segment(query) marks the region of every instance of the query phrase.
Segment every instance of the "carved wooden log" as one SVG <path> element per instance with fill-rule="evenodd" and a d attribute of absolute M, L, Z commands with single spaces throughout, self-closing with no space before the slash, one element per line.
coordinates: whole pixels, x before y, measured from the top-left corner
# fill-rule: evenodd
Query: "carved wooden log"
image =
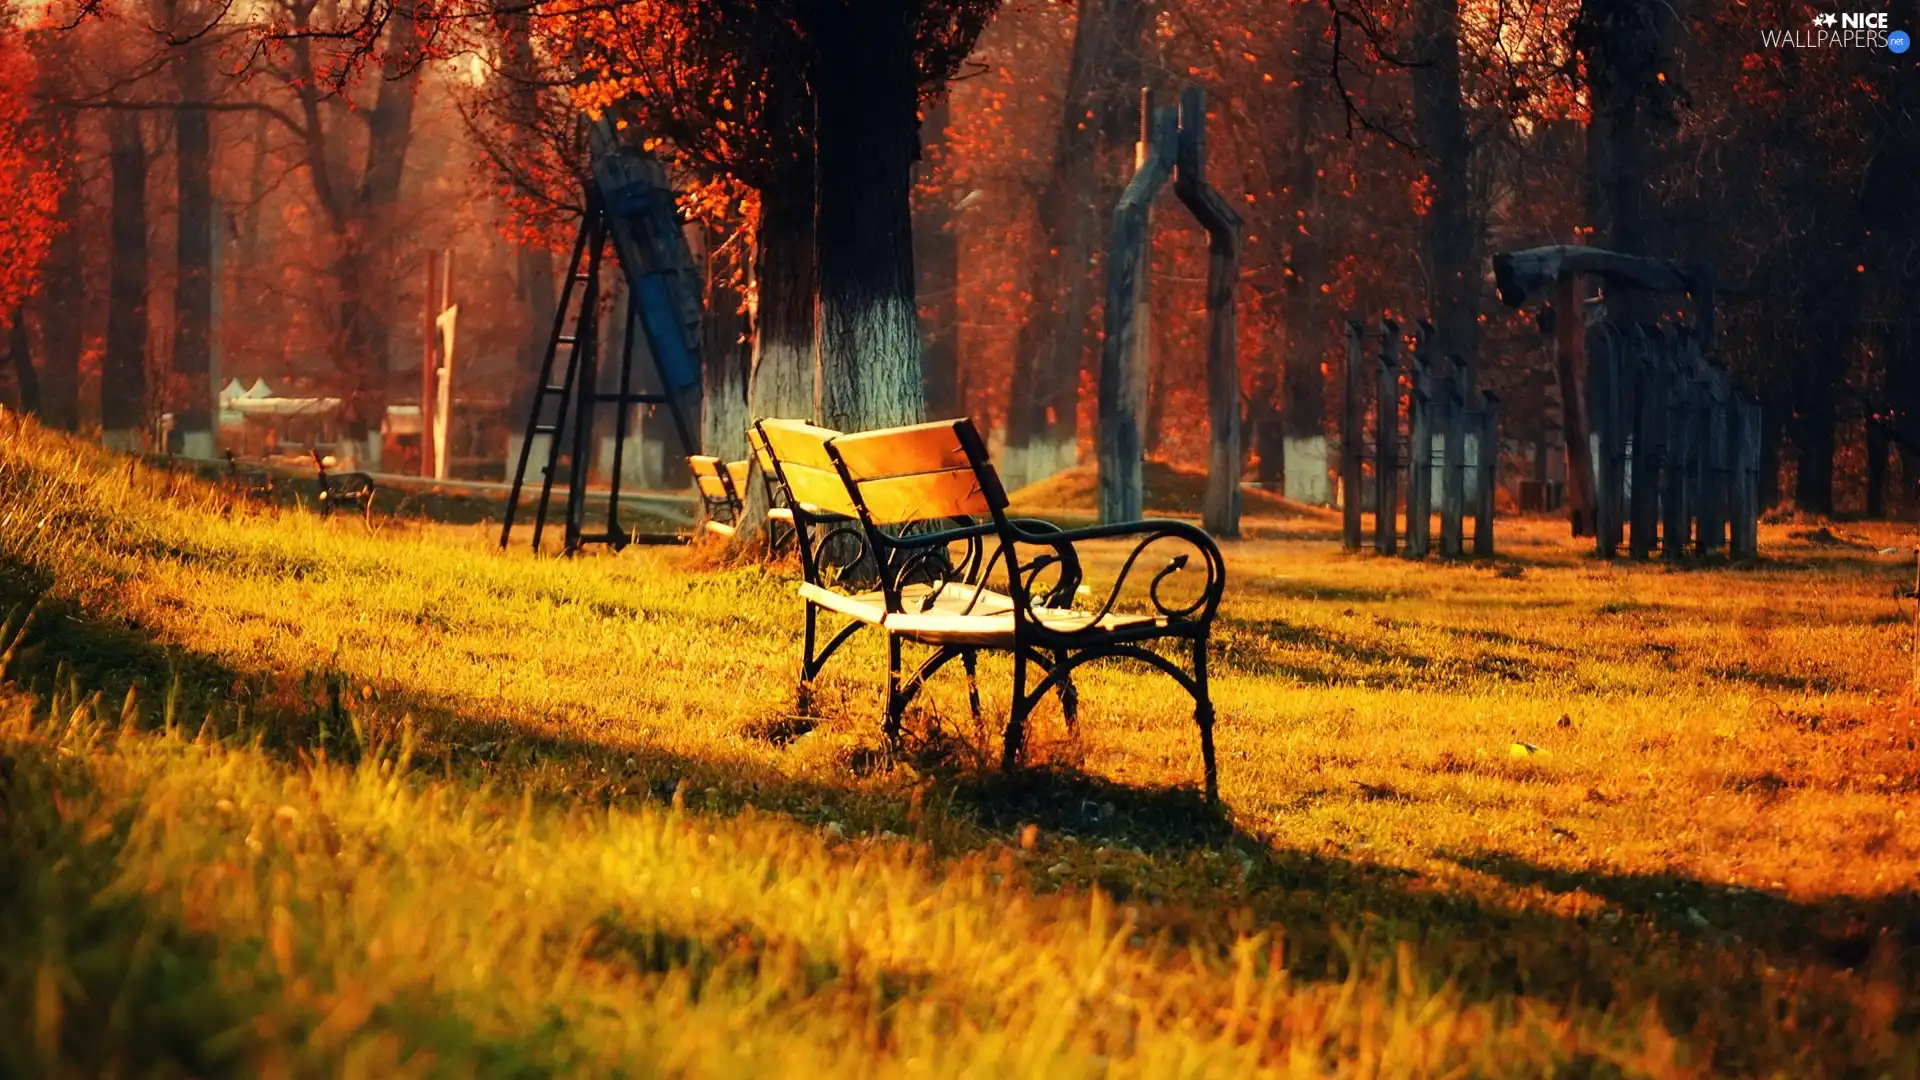
<path fill-rule="evenodd" d="M 1400 327 L 1395 321 L 1385 320 L 1382 327 L 1382 341 L 1376 376 L 1375 409 L 1375 552 L 1381 555 L 1393 555 L 1397 550 L 1396 519 L 1398 509 L 1399 381 Z"/>
<path fill-rule="evenodd" d="M 1621 375 L 1633 382 L 1633 427 L 1629 503 L 1629 555 L 1636 560 L 1648 559 L 1657 541 L 1659 498 L 1657 480 L 1664 440 L 1662 433 L 1665 395 L 1660 373 L 1669 343 L 1663 328 L 1656 326 L 1640 327 L 1640 348 L 1635 356 L 1621 364 Z"/>
<path fill-rule="evenodd" d="M 1363 377 L 1363 327 L 1359 321 L 1350 321 L 1348 327 L 1344 371 L 1345 390 L 1342 413 L 1341 438 L 1341 496 L 1343 527 L 1343 548 L 1348 551 L 1359 551 L 1362 534 L 1362 449 L 1364 419 L 1362 397 L 1365 381 Z"/>
<path fill-rule="evenodd" d="M 1208 483 L 1203 504 L 1203 526 L 1218 538 L 1240 536 L 1242 455 L 1241 398 L 1235 294 L 1239 278 L 1244 229 L 1242 219 L 1224 197 L 1208 183 L 1206 171 L 1205 95 L 1198 87 L 1190 87 L 1182 94 L 1178 137 L 1176 193 L 1209 234 L 1209 265 L 1206 304 L 1208 316 L 1208 381 L 1210 436 Z"/>
<path fill-rule="evenodd" d="M 1751 559 L 1757 557 L 1757 532 L 1759 509 L 1759 485 L 1761 430 L 1760 406 L 1755 402 L 1735 400 L 1729 413 L 1729 442 L 1734 458 L 1732 469 L 1732 499 L 1730 556 L 1735 559 Z"/>
<path fill-rule="evenodd" d="M 1703 459 L 1705 489 L 1701 512 L 1701 549 L 1703 554 L 1715 554 L 1727 547 L 1727 520 L 1731 503 L 1731 457 L 1728 446 L 1730 397 L 1725 370 L 1715 365 L 1707 365 L 1704 385 L 1703 420 L 1706 437 Z"/>
<path fill-rule="evenodd" d="M 1474 554 L 1478 557 L 1489 558 L 1495 555 L 1494 522 L 1499 450 L 1498 397 L 1490 390 L 1481 392 L 1476 479 Z"/>
<path fill-rule="evenodd" d="M 1444 433 L 1442 469 L 1441 554 L 1446 557 L 1458 557 L 1464 554 L 1464 537 L 1463 526 L 1464 508 L 1465 434 L 1467 422 L 1466 397 L 1471 391 L 1464 385 L 1466 373 L 1460 357 L 1449 357 L 1449 371 L 1438 380 L 1438 396 L 1443 402 Z"/>
<path fill-rule="evenodd" d="M 1432 475 L 1432 443 L 1434 427 L 1434 378 L 1430 353 L 1434 329 L 1424 319 L 1419 327 L 1415 348 L 1410 409 L 1409 475 L 1407 496 L 1406 553 L 1409 557 L 1424 558 L 1430 551 Z"/>
<path fill-rule="evenodd" d="M 1135 295 L 1141 277 L 1145 272 L 1151 206 L 1173 171 L 1179 121 L 1175 109 L 1150 110 L 1144 129 L 1145 158 L 1116 206 L 1110 234 L 1105 312 L 1106 330 L 1102 351 L 1098 397 L 1098 470 L 1102 521 L 1112 523 L 1138 520 L 1143 514 L 1142 439 L 1139 414 L 1144 378 L 1135 361 Z"/>
<path fill-rule="evenodd" d="M 1662 555 L 1669 561 L 1684 559 L 1689 552 L 1691 536 L 1689 499 L 1693 449 L 1691 414 L 1691 378 L 1677 353 L 1666 366 L 1668 410 L 1666 467 L 1664 477 Z"/>

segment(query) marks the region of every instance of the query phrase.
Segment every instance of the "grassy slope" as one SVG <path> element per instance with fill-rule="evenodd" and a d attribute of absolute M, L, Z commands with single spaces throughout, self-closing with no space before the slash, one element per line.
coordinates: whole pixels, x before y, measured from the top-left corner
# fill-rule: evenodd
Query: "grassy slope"
<path fill-rule="evenodd" d="M 1366 1073 L 1912 1075 L 1916 1052 L 1920 775 L 1907 624 L 1890 593 L 1910 570 L 1863 547 L 1764 537 L 1779 558 L 1762 570 L 1676 574 L 1583 561 L 1546 526 L 1515 526 L 1497 570 L 1344 557 L 1325 539 L 1237 544 L 1216 654 L 1225 813 L 1207 811 L 1183 788 L 1199 770 L 1188 712 L 1165 682 L 1122 668 L 1087 670 L 1077 733 L 1044 712 L 1032 772 L 1008 779 L 975 764 L 995 751 L 944 678 L 917 720 L 914 761 L 890 767 L 877 752 L 878 648 L 865 640 L 834 667 L 811 720 L 791 716 L 797 618 L 787 575 L 657 549 L 569 562 L 492 552 L 484 528 L 336 523 L 248 505 L 16 425 L 0 419 L 0 600 L 39 606 L 8 660 L 16 694 L 0 727 L 0 1075 L 1079 1075 Z M 990 719 L 1006 708 L 1006 668 L 983 664 Z"/>

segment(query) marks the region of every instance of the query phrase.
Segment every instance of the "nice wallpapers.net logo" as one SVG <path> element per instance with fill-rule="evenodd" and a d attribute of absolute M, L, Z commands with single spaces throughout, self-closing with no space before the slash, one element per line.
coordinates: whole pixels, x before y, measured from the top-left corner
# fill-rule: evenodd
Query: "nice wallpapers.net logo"
<path fill-rule="evenodd" d="M 1884 49 L 1898 55 L 1907 52 L 1912 42 L 1906 31 L 1891 29 L 1889 15 L 1884 12 L 1853 12 L 1841 13 L 1823 12 L 1814 14 L 1806 27 L 1763 31 L 1763 44 L 1771 48 L 1861 48 Z"/>

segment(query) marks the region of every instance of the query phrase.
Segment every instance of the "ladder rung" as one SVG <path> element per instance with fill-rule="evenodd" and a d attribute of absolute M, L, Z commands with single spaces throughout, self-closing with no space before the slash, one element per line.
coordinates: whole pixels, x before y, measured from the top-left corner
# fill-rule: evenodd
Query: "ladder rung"
<path fill-rule="evenodd" d="M 560 429 L 557 425 L 534 425 L 531 432 L 536 435 L 548 435 L 557 434 Z"/>
<path fill-rule="evenodd" d="M 546 384 L 541 389 L 542 394 L 557 393 L 565 393 L 568 388 L 563 384 Z"/>
<path fill-rule="evenodd" d="M 560 347 L 571 347 L 577 344 L 578 338 L 572 335 L 563 335 L 556 338 L 556 345 Z"/>

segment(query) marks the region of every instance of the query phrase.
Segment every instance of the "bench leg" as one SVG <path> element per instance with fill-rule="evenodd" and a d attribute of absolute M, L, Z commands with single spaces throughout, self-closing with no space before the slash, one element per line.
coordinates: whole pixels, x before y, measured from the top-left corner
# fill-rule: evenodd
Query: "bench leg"
<path fill-rule="evenodd" d="M 1209 802 L 1218 802 L 1216 754 L 1213 735 L 1214 711 L 1209 692 L 1207 670 L 1207 641 L 1204 636 L 1195 640 L 1193 665 L 1196 690 L 1195 719 L 1200 731 L 1204 773 L 1205 795 Z"/>
<path fill-rule="evenodd" d="M 977 728 L 979 724 L 982 713 L 977 674 L 978 655 L 976 650 L 969 649 L 962 653 L 962 661 L 966 676 L 971 716 Z"/>
<path fill-rule="evenodd" d="M 1027 658 L 1025 652 L 1016 648 L 1013 653 L 1012 712 L 1004 735 L 1003 770 L 1010 771 L 1018 766 L 1024 742 L 1027 714 L 1031 706 L 1026 690 L 1026 676 Z"/>
<path fill-rule="evenodd" d="M 905 707 L 905 696 L 902 691 L 902 646 L 900 637 L 888 634 L 888 684 L 886 704 L 885 734 L 889 742 L 897 744 L 900 738 Z"/>
<path fill-rule="evenodd" d="M 1071 674 L 1064 674 L 1060 682 L 1060 693 L 1065 722 L 1069 732 L 1077 732 L 1077 713 L 1078 701 L 1077 692 Z M 1063 669 L 1068 661 L 1068 654 L 1063 650 L 1054 653 L 1054 661 L 1056 669 Z"/>

